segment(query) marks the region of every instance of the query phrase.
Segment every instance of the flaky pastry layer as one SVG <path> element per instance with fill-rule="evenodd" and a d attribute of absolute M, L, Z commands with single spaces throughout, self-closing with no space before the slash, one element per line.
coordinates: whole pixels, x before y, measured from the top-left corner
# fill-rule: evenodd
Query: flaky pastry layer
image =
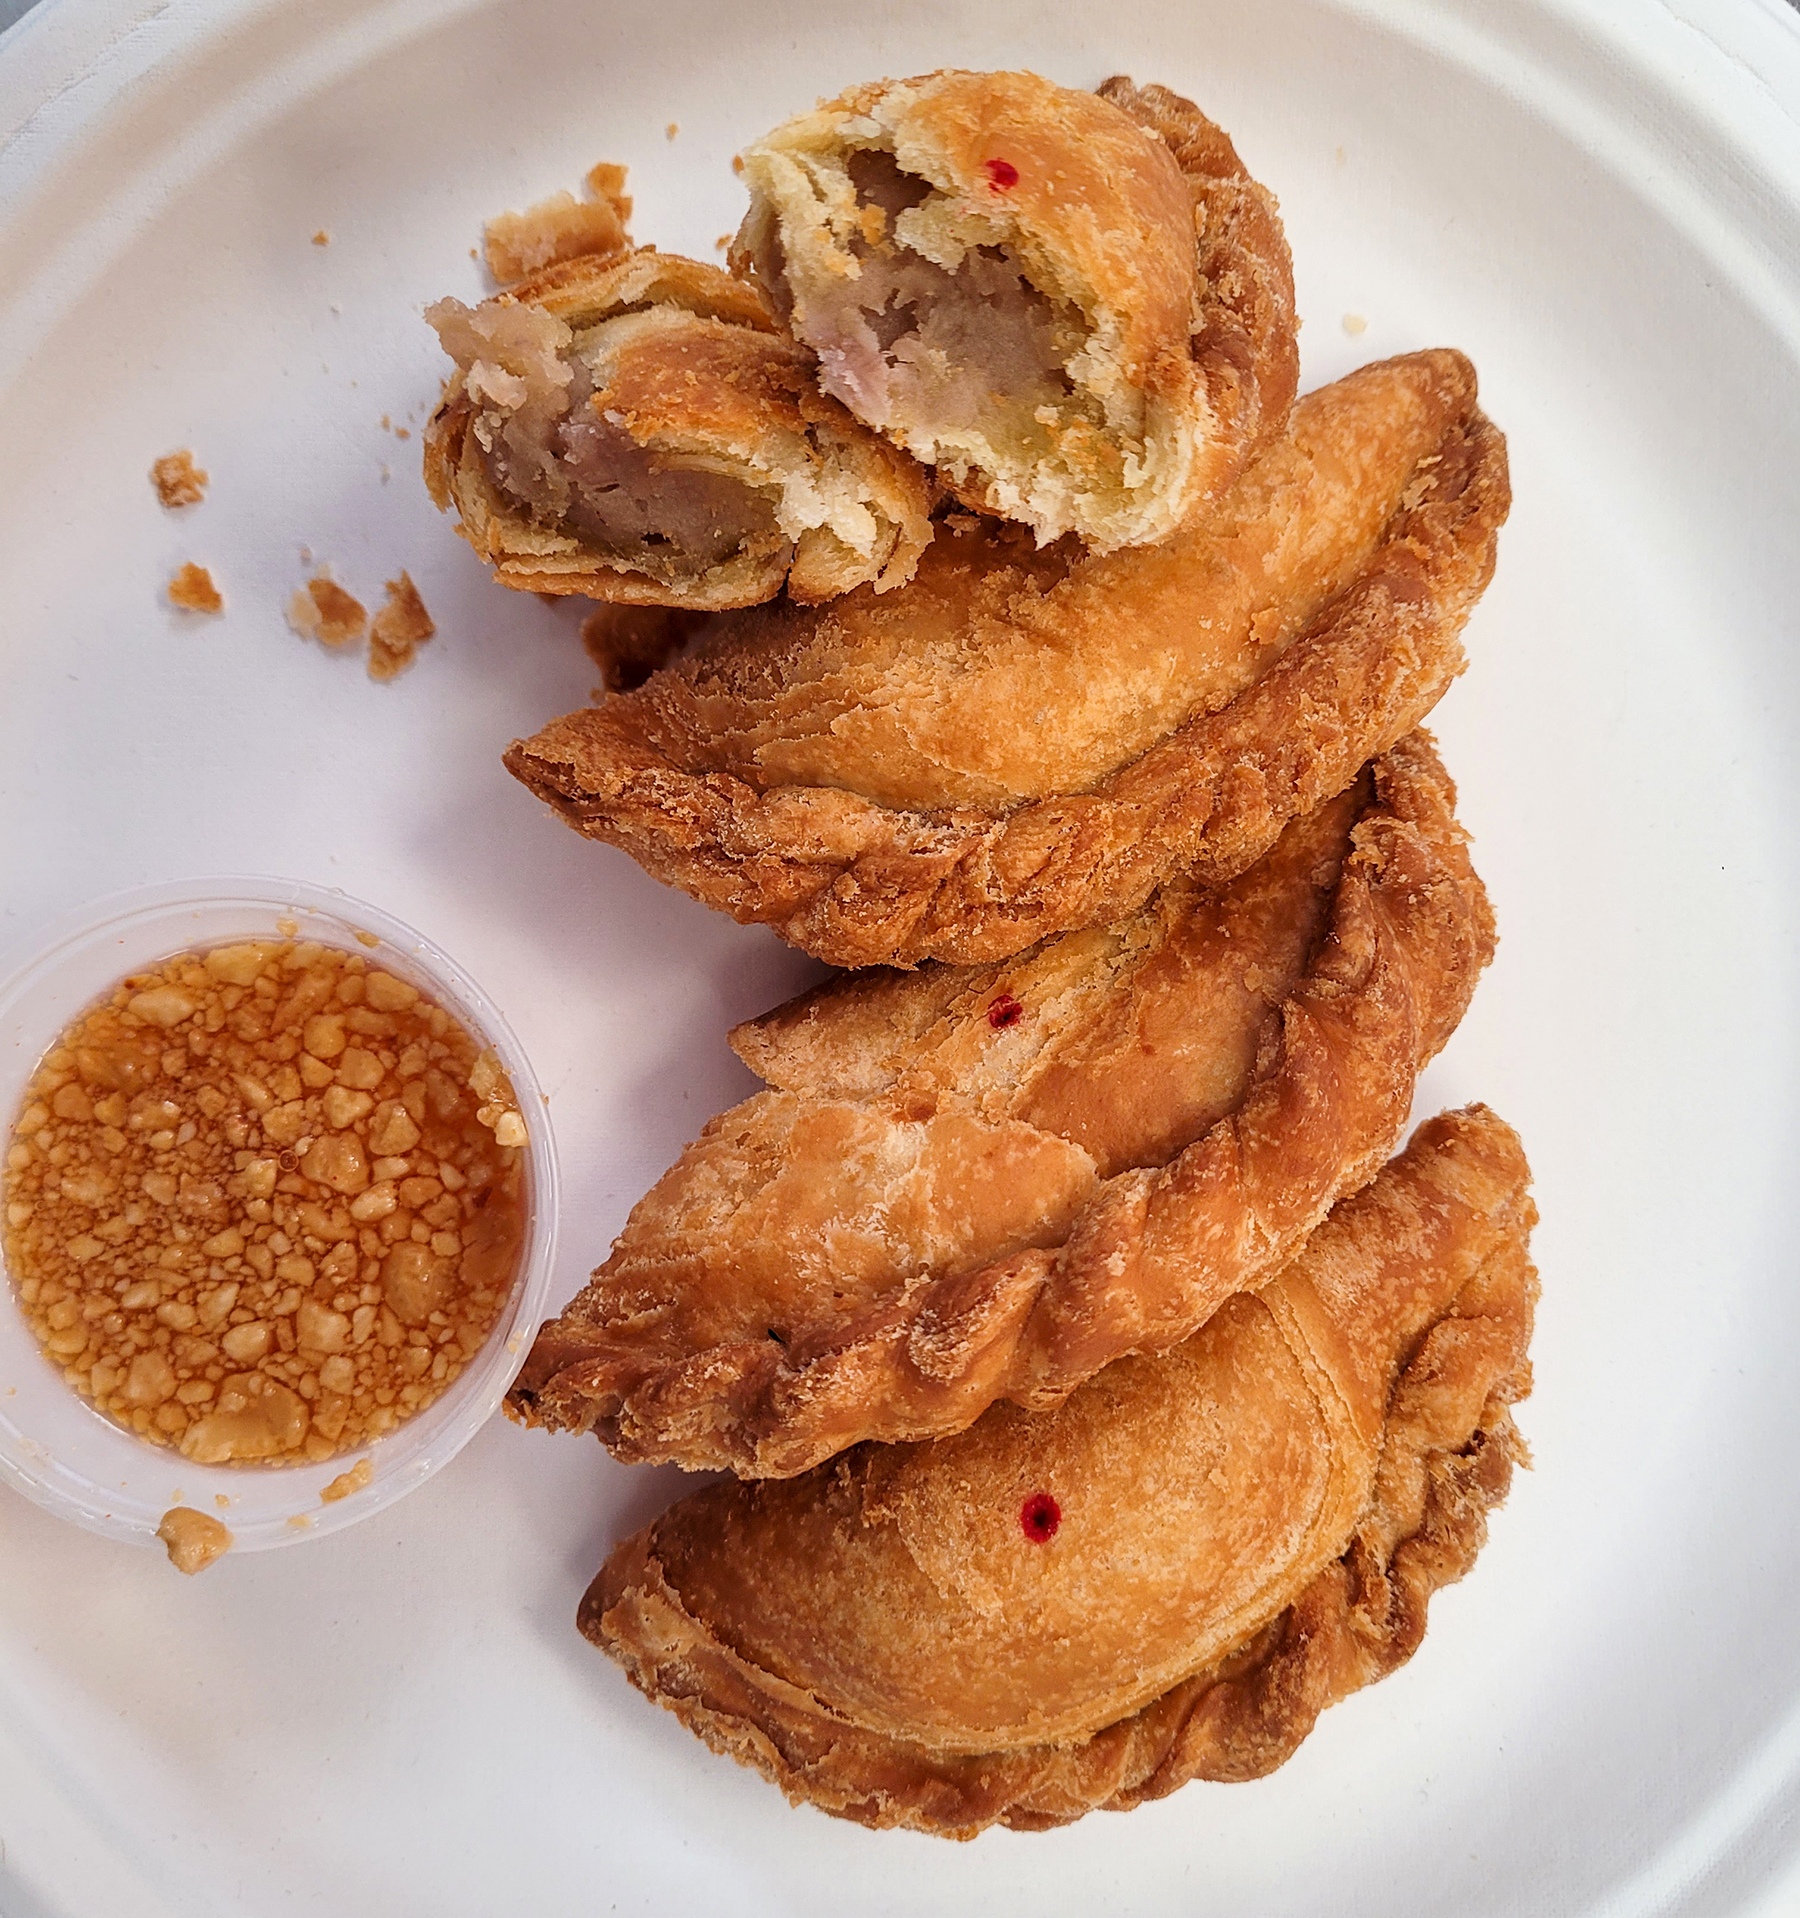
<path fill-rule="evenodd" d="M 820 609 L 768 608 L 712 621 L 686 652 L 634 690 L 558 720 L 508 750 L 505 764 L 578 831 L 624 848 L 655 876 L 840 966 L 1001 959 L 1053 933 L 1118 917 L 1176 872 L 1219 883 L 1253 863 L 1289 821 L 1338 790 L 1422 718 L 1463 666 L 1460 630 L 1489 577 L 1509 495 L 1504 439 L 1477 409 L 1474 371 L 1460 354 L 1437 350 L 1374 365 L 1301 401 L 1290 430 L 1218 501 L 1162 545 L 1093 558 L 1067 542 L 1042 552 L 994 521 L 941 531 L 908 588 L 880 599 L 860 592 Z"/>
<path fill-rule="evenodd" d="M 1401 1134 L 1417 1073 L 1454 1030 L 1493 947 L 1491 915 L 1453 814 L 1453 788 L 1422 733 L 1376 762 L 1367 781 L 1292 826 L 1264 861 L 1219 895 L 1175 886 L 1128 921 L 1051 941 L 1007 966 L 845 977 L 737 1036 L 740 1053 L 775 1086 L 715 1120 L 636 1210 L 594 1281 L 536 1339 L 507 1402 L 513 1415 L 558 1429 L 596 1432 L 620 1457 L 787 1477 L 862 1439 L 908 1440 L 962 1429 L 996 1399 L 1049 1407 L 1122 1353 L 1167 1350 L 1295 1251 L 1335 1200 L 1370 1178 Z"/>
<path fill-rule="evenodd" d="M 440 508 L 455 507 L 460 531 L 505 586 L 621 603 L 713 610 L 757 605 L 785 589 L 797 602 L 821 601 L 865 583 L 880 593 L 908 579 L 931 533 L 925 475 L 817 389 L 809 354 L 780 333 L 759 295 L 718 268 L 645 249 L 621 259 L 574 258 L 469 309 L 446 300 L 429 313 L 458 365 L 424 437 L 426 483 Z"/>
<path fill-rule="evenodd" d="M 1508 1407 L 1527 1394 L 1536 1279 L 1526 1249 L 1534 1214 L 1518 1138 L 1485 1107 L 1433 1119 L 1370 1187 L 1343 1201 L 1291 1265 L 1163 1359 L 1122 1359 L 1049 1414 L 997 1407 L 961 1436 L 912 1447 L 866 1447 L 785 1484 L 720 1483 L 682 1501 L 615 1552 L 582 1600 L 579 1628 L 711 1746 L 763 1771 L 793 1799 L 863 1823 L 965 1838 L 996 1822 L 1034 1830 L 1163 1795 L 1189 1780 L 1262 1777 L 1293 1753 L 1324 1707 L 1395 1669 L 1420 1645 L 1431 1593 L 1469 1569 L 1522 1452 Z"/>
<path fill-rule="evenodd" d="M 824 388 L 924 462 L 969 505 L 1029 524 L 1043 541 L 1073 532 L 1100 551 L 1164 538 L 1196 504 L 1225 487 L 1263 438 L 1280 427 L 1294 393 L 1297 368 L 1291 264 L 1272 198 L 1248 176 L 1226 136 L 1185 99 L 1117 77 L 1094 94 L 1057 86 L 1031 72 L 947 72 L 859 86 L 781 127 L 742 155 L 752 203 L 731 258 L 766 287 L 798 337 L 818 352 Z"/>

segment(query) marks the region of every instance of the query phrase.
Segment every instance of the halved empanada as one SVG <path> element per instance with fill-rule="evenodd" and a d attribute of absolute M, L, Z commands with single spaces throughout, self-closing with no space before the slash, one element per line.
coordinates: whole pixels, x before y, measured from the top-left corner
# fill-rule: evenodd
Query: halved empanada
<path fill-rule="evenodd" d="M 1282 425 L 1294 392 L 1297 368 L 1291 263 L 1271 196 L 1248 176 L 1226 136 L 1185 99 L 1115 78 L 1094 94 L 1057 86 L 1030 72 L 948 72 L 860 86 L 784 125 L 742 155 L 752 203 L 731 258 L 768 290 L 798 339 L 817 351 L 823 388 L 925 463 L 969 505 L 1029 524 L 1042 542 L 1074 532 L 1100 552 L 1164 538 L 1195 505 L 1228 485 L 1259 443 Z"/>
<path fill-rule="evenodd" d="M 818 601 L 868 582 L 879 593 L 907 579 L 931 534 L 926 476 L 817 389 L 810 355 L 782 334 L 756 292 L 715 267 L 646 249 L 621 260 L 571 259 L 472 308 L 446 299 L 426 313 L 458 367 L 426 434 L 426 481 L 440 508 L 455 505 L 462 533 L 508 587 L 628 603 L 710 609 L 754 606 L 786 588 L 797 601 Z"/>
<path fill-rule="evenodd" d="M 1259 1293 L 1241 1295 L 1166 1357 L 1121 1359 L 1051 1413 L 998 1405 L 962 1435 L 912 1447 L 868 1446 L 784 1484 L 722 1482 L 682 1501 L 614 1553 L 581 1602 L 579 1628 L 710 1745 L 764 1772 L 792 1798 L 861 1822 L 967 1838 L 994 1821 L 1033 1830 L 1163 1795 L 1194 1777 L 1236 1781 L 1266 1774 L 1292 1754 L 1323 1708 L 1402 1664 L 1421 1643 L 1431 1593 L 1469 1569 L 1523 1452 L 1507 1408 L 1527 1393 L 1535 1278 L 1526 1250 L 1534 1214 L 1518 1139 L 1484 1107 L 1432 1120 L 1370 1187 L 1340 1203 L 1298 1257 Z"/>
<path fill-rule="evenodd" d="M 1459 353 L 1435 350 L 1371 366 L 1301 401 L 1288 432 L 1228 492 L 1163 544 L 1094 558 L 1070 540 L 1039 552 L 1019 529 L 971 518 L 941 530 L 906 590 L 879 598 L 864 591 L 811 611 L 783 605 L 718 619 L 642 687 L 556 721 L 507 751 L 507 766 L 581 833 L 623 847 L 655 876 L 838 965 L 998 960 L 1050 934 L 1118 917 L 1177 872 L 1214 884 L 1248 867 L 1291 819 L 1337 791 L 1426 714 L 1464 664 L 1458 635 L 1489 576 L 1509 497 L 1504 440 L 1477 408 L 1474 371 Z"/>
<path fill-rule="evenodd" d="M 1454 1030 L 1492 948 L 1492 919 L 1452 812 L 1453 789 L 1422 733 L 1286 833 L 1263 861 L 1220 893 L 1174 883 L 1128 920 L 1052 940 L 1004 965 L 846 976 L 733 1035 L 743 1057 L 774 1086 L 716 1119 L 634 1211 L 607 1262 L 561 1316 L 541 1328 L 507 1403 L 528 1422 L 599 1434 L 619 1456 L 773 1476 L 795 1474 L 861 1439 L 912 1439 L 962 1429 L 997 1398 L 1046 1407 L 1125 1352 L 1166 1350 L 1293 1252 L 1338 1197 L 1369 1179 L 1401 1134 L 1417 1073 Z"/>

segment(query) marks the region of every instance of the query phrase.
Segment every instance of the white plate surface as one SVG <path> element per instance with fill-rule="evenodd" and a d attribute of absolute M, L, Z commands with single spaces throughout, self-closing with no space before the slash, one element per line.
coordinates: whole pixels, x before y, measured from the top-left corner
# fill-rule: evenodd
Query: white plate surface
<path fill-rule="evenodd" d="M 1501 921 L 1503 948 L 1419 1109 L 1484 1097 L 1522 1129 L 1537 1168 L 1544 1293 L 1525 1429 L 1536 1451 L 1471 1579 L 1437 1598 L 1425 1647 L 1401 1674 L 1331 1711 L 1291 1765 L 1254 1787 L 1195 1786 L 1128 1816 L 957 1847 L 796 1811 L 643 1702 L 572 1630 L 574 1602 L 611 1542 L 661 1508 L 680 1475 L 618 1468 L 597 1447 L 492 1424 L 452 1467 L 399 1507 L 305 1549 L 221 1564 L 196 1581 L 0 1496 L 0 1911 L 8 1918 L 314 1918 L 536 1911 L 1341 1913 L 1791 1913 L 1800 1744 L 1796 1171 L 1796 532 L 1800 519 L 1800 30 L 1776 0 L 997 0 L 829 10 L 789 0 L 46 1 L 0 48 L 0 946 L 17 955 L 64 909 L 131 883 L 218 871 L 285 871 L 379 901 L 455 953 L 510 1016 L 552 1097 L 564 1163 L 564 1295 L 701 1120 L 748 1088 L 722 1034 L 812 975 L 768 935 L 732 927 L 556 825 L 498 766 L 500 745 L 589 696 L 573 612 L 496 591 L 422 495 L 415 438 L 440 374 L 422 303 L 480 290 L 470 253 L 483 215 L 569 185 L 597 158 L 631 163 L 639 237 L 706 255 L 739 216 L 733 149 L 818 94 L 878 73 L 1026 63 L 1083 86 L 1121 68 L 1197 96 L 1281 197 L 1298 266 L 1308 384 L 1376 355 L 1444 341 L 1471 351 L 1512 448 L 1517 503 L 1460 681 L 1436 719 Z M 366 600 L 406 566 L 442 628 L 415 671 L 384 688 L 284 628 L 305 544 Z M 154 455 L 186 444 L 214 477 L 204 506 L 165 515 L 144 477 Z M 183 559 L 215 568 L 229 616 L 185 621 L 158 596 Z"/>

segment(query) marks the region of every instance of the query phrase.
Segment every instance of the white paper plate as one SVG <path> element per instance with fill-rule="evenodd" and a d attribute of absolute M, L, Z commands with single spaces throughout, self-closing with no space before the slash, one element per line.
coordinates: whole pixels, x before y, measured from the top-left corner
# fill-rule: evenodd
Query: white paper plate
<path fill-rule="evenodd" d="M 733 148 L 820 93 L 879 72 L 1028 63 L 1079 85 L 1121 68 L 1195 94 L 1281 196 L 1298 265 L 1309 382 L 1422 343 L 1468 348 L 1512 445 L 1517 504 L 1462 680 L 1437 717 L 1505 943 L 1420 1110 L 1482 1096 L 1522 1129 L 1540 1176 L 1538 1391 L 1521 1416 L 1538 1458 L 1408 1669 L 1330 1712 L 1290 1766 L 1254 1787 L 1194 1787 L 1124 1818 L 958 1848 L 798 1812 L 643 1702 L 572 1630 L 574 1602 L 611 1542 L 661 1508 L 678 1475 L 616 1468 L 599 1448 L 496 1425 L 404 1505 L 303 1552 L 224 1562 L 197 1581 L 0 1497 L 0 1909 L 10 1918 L 686 1911 L 1288 1914 L 1788 1911 L 1800 1735 L 1796 1168 L 1796 527 L 1800 525 L 1800 31 L 1778 0 L 1095 0 L 826 9 L 778 0 L 390 0 L 49 0 L 0 52 L 0 947 L 101 891 L 212 870 L 282 870 L 384 903 L 459 954 L 511 1018 L 552 1097 L 564 1159 L 564 1292 L 703 1118 L 747 1088 L 722 1033 L 809 976 L 770 936 L 732 927 L 554 824 L 498 766 L 499 746 L 590 693 L 571 612 L 495 591 L 422 495 L 415 439 L 441 365 L 418 308 L 440 292 L 474 295 L 480 218 L 573 183 L 596 158 L 631 162 L 639 236 L 706 255 L 739 215 Z M 366 600 L 404 565 L 442 626 L 414 673 L 383 688 L 284 629 L 304 543 Z M 144 477 L 153 456 L 187 444 L 214 478 L 203 507 L 165 515 Z M 176 563 L 214 567 L 229 616 L 188 622 L 159 600 Z"/>

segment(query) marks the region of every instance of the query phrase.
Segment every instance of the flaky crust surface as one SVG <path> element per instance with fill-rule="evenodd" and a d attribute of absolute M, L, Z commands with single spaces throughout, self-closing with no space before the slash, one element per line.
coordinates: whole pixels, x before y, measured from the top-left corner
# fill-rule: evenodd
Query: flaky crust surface
<path fill-rule="evenodd" d="M 627 314 L 655 314 L 661 325 L 621 356 L 600 399 L 638 443 L 653 452 L 704 457 L 750 485 L 796 495 L 791 510 L 820 522 L 747 547 L 730 559 L 669 579 L 601 551 L 567 528 L 542 524 L 493 484 L 475 428 L 482 409 L 462 370 L 453 375 L 425 434 L 425 478 L 439 508 L 455 507 L 462 535 L 508 587 L 626 604 L 714 611 L 759 605 L 786 588 L 799 603 L 815 603 L 867 583 L 884 591 L 909 577 L 931 535 L 926 482 L 920 471 L 817 388 L 809 355 L 783 335 L 755 289 L 707 264 L 643 249 L 624 258 L 583 257 L 561 262 L 497 295 L 489 307 L 533 305 L 575 331 Z M 859 552 L 831 530 L 860 512 L 873 529 Z"/>
<path fill-rule="evenodd" d="M 1220 883 L 1254 862 L 1290 820 L 1346 786 L 1361 765 L 1416 725 L 1462 668 L 1461 627 L 1489 577 L 1509 498 L 1504 440 L 1479 411 L 1469 362 L 1444 350 L 1372 366 L 1300 403 L 1291 435 L 1247 472 L 1238 488 L 1164 545 L 1094 559 L 1060 547 L 1034 557 L 1004 549 L 1005 534 L 939 535 L 910 587 L 881 601 L 861 592 L 815 613 L 770 610 L 722 621 L 636 691 L 559 720 L 509 749 L 505 764 L 579 832 L 624 848 L 656 877 L 839 966 L 1001 959 L 1053 933 L 1118 917 L 1177 871 Z M 1146 738 L 1146 711 L 1170 717 Z M 1371 497 L 1393 503 L 1369 523 Z"/>
<path fill-rule="evenodd" d="M 1285 417 L 1295 391 L 1297 360 L 1291 263 L 1272 197 L 1251 179 L 1224 133 L 1179 95 L 1114 77 L 1093 94 L 1057 86 L 1034 73 L 950 71 L 859 86 L 778 129 L 743 155 L 753 203 L 732 258 L 741 271 L 775 256 L 797 334 L 832 354 L 829 304 L 862 269 L 855 247 L 866 242 L 845 164 L 853 152 L 871 147 L 892 153 L 905 173 L 947 196 L 920 251 L 985 242 L 1017 257 L 1037 290 L 1084 314 L 1091 330 L 1085 379 L 1105 404 L 1106 424 L 1055 434 L 1038 473 L 1022 457 L 960 438 L 954 430 L 859 411 L 922 458 L 972 507 L 1028 522 L 1044 540 L 1074 530 L 1099 550 L 1163 539 L 1196 504 L 1220 492 Z M 1134 484 L 1122 478 L 1127 453 L 1140 469 Z"/>
<path fill-rule="evenodd" d="M 943 984 L 847 980 L 808 1001 L 809 1038 L 770 1034 L 759 1048 L 774 1077 L 807 1090 L 764 1094 L 718 1119 L 638 1209 L 592 1285 L 540 1332 L 507 1404 L 529 1422 L 598 1433 L 622 1457 L 787 1477 L 862 1439 L 908 1439 L 962 1429 L 996 1398 L 1049 1407 L 1122 1353 L 1168 1349 L 1298 1248 L 1337 1197 L 1372 1177 L 1403 1128 L 1417 1072 L 1454 1030 L 1492 949 L 1492 919 L 1452 812 L 1454 791 L 1423 734 L 1379 761 L 1330 889 L 1321 941 L 1292 990 L 1260 1018 L 1243 1074 L 1204 1131 L 1134 1146 L 1123 1170 L 1110 1161 L 1143 1098 L 1096 1125 L 1081 1115 L 1032 1122 L 1002 1100 L 984 1112 L 911 1083 L 867 1082 L 870 1024 L 893 1023 L 900 1050 L 921 1016 L 908 997 Z M 1009 1017 L 1000 979 L 973 973 L 960 1029 L 1003 1035 Z M 826 1265 L 796 1289 L 795 1221 L 823 1248 Z M 980 1257 L 933 1250 L 947 1218 Z M 1063 963 L 1055 941 L 1029 963 L 1040 980 Z M 842 1001 L 841 1045 L 833 1043 L 833 991 Z M 1069 935 L 1078 956 L 1102 935 Z"/>
<path fill-rule="evenodd" d="M 1218 494 L 1284 425 L 1297 391 L 1299 362 L 1292 264 L 1274 196 L 1248 174 L 1229 137 L 1191 102 L 1161 85 L 1140 86 L 1120 74 L 1105 81 L 1096 92 L 1166 144 L 1188 189 L 1196 242 L 1197 310 L 1189 348 L 1212 420 L 1213 449 L 1195 483 L 1194 504 Z"/>
<path fill-rule="evenodd" d="M 1525 1249 L 1534 1214 L 1518 1139 L 1484 1107 L 1431 1120 L 1374 1184 L 1345 1202 L 1280 1278 L 1164 1360 L 1123 1360 L 1049 1415 L 996 1408 L 960 1439 L 860 1451 L 785 1486 L 718 1485 L 683 1501 L 615 1552 L 581 1602 L 579 1628 L 712 1747 L 760 1770 L 794 1799 L 863 1823 L 968 1838 L 994 1822 L 1035 1830 L 1163 1795 L 1190 1780 L 1262 1777 L 1293 1753 L 1324 1707 L 1397 1668 L 1421 1643 L 1430 1595 L 1469 1569 L 1522 1452 L 1508 1407 L 1527 1394 L 1536 1279 Z M 1038 1542 L 1008 1523 L 1020 1491 L 1059 1502 L 1055 1536 Z M 1046 1695 L 1069 1731 L 1034 1737 L 1035 1700 Z M 1229 1425 L 1221 1433 L 1208 1415 L 1213 1392 Z"/>

